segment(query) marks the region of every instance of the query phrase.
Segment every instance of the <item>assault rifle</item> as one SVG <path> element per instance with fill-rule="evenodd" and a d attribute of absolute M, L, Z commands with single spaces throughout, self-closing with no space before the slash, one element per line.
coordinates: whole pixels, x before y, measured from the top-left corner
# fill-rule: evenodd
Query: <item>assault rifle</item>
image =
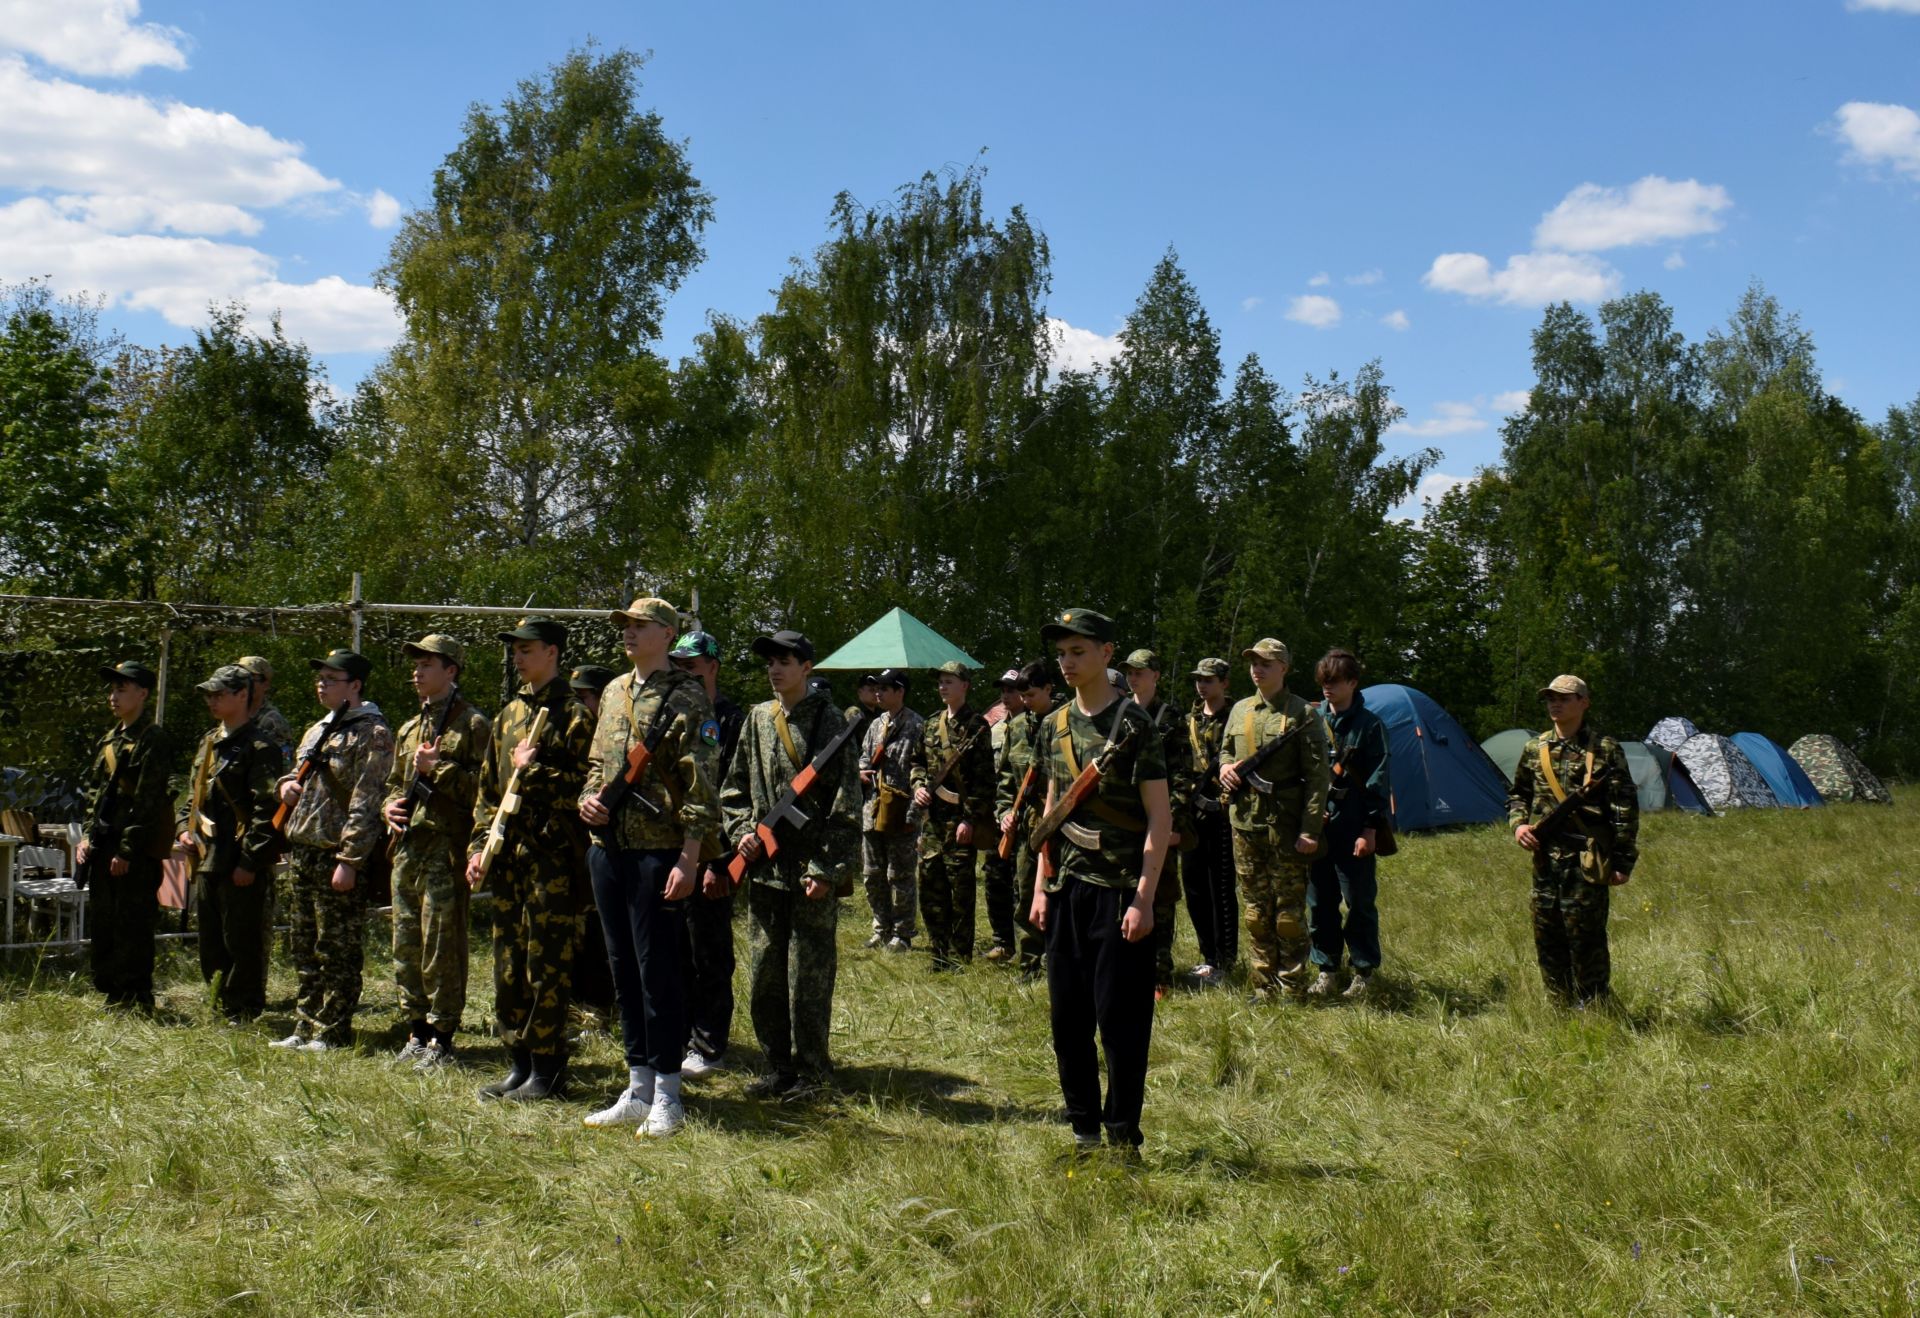
<path fill-rule="evenodd" d="M 983 720 L 950 754 L 928 780 L 927 787 L 930 792 L 937 790 L 982 734 L 988 731 L 989 727 Z"/>
<path fill-rule="evenodd" d="M 480 857 L 480 881 L 484 879 L 493 862 L 504 848 L 508 821 L 519 812 L 523 803 L 521 795 L 524 766 L 515 766 L 490 826 Z M 543 704 L 536 711 L 533 723 L 526 739 L 527 743 L 536 747 L 548 724 L 549 708 Z"/>
<path fill-rule="evenodd" d="M 1610 776 L 1608 768 L 1602 767 L 1594 772 L 1586 783 L 1560 800 L 1533 827 L 1535 838 L 1543 847 L 1555 840 L 1573 824 L 1580 823 L 1584 831 L 1586 824 L 1578 819 L 1578 811 L 1596 803 Z M 1588 832 L 1606 853 L 1611 851 L 1611 828 L 1603 823 L 1600 828 L 1610 836 L 1602 838 Z"/>
<path fill-rule="evenodd" d="M 778 855 L 781 845 L 776 829 L 784 822 L 790 832 L 797 832 L 811 823 L 811 816 L 799 809 L 799 803 L 820 782 L 831 762 L 844 745 L 863 729 L 869 716 L 851 721 L 801 768 L 766 815 L 755 825 L 754 832 L 761 842 L 763 860 Z M 743 881 L 749 867 L 747 861 L 737 852 L 727 864 L 728 880 L 736 887 Z"/>
<path fill-rule="evenodd" d="M 1026 799 L 1037 778 L 1038 763 L 1030 763 L 1023 776 L 1012 803 L 1011 812 L 1016 829 Z M 1003 860 L 1011 859 L 1015 846 L 1016 833 L 1012 828 L 1002 833 L 997 850 L 998 859 Z"/>
<path fill-rule="evenodd" d="M 1081 770 L 1074 780 L 1036 824 L 1030 835 L 1030 846 L 1039 855 L 1042 874 L 1050 876 L 1053 870 L 1050 845 L 1052 837 L 1084 801 L 1096 791 L 1113 756 L 1130 742 L 1132 734 L 1120 736 L 1126 710 L 1136 702 L 1129 696 L 1121 702 L 1104 746 Z M 1062 735 L 1071 735 L 1070 730 L 1063 730 Z"/>
<path fill-rule="evenodd" d="M 672 708 L 664 693 L 654 716 L 641 739 L 629 748 L 626 755 L 626 768 L 620 776 L 605 784 L 595 798 L 608 814 L 607 823 L 588 828 L 593 837 L 609 850 L 615 847 L 614 825 L 617 814 L 628 803 L 636 804 L 652 815 L 659 816 L 662 810 L 657 803 L 637 791 L 637 786 L 672 721 Z"/>
<path fill-rule="evenodd" d="M 1232 766 L 1237 776 L 1238 786 L 1223 792 L 1223 799 L 1230 799 L 1249 786 L 1264 795 L 1272 791 L 1274 784 L 1261 777 L 1259 772 L 1276 754 L 1296 737 L 1308 724 L 1303 720 L 1288 731 L 1272 739 Z"/>
<path fill-rule="evenodd" d="M 293 778 L 294 784 L 303 788 L 316 769 L 322 756 L 322 748 L 331 734 L 343 720 L 349 708 L 348 702 L 343 700 L 319 725 L 310 743 L 297 764 Z M 295 803 L 281 800 L 271 820 L 271 828 L 281 844 L 286 843 L 285 831 Z"/>
<path fill-rule="evenodd" d="M 390 832 L 388 854 L 391 859 L 399 846 L 408 836 L 416 809 L 425 803 L 434 790 L 430 781 L 422 777 L 416 766 L 412 771 L 403 801 L 405 811 L 402 824 Z M 446 729 L 456 702 L 461 697 L 456 683 L 449 692 L 446 704 L 427 744 L 437 746 Z M 423 702 L 421 712 L 423 724 L 431 708 L 431 702 Z"/>

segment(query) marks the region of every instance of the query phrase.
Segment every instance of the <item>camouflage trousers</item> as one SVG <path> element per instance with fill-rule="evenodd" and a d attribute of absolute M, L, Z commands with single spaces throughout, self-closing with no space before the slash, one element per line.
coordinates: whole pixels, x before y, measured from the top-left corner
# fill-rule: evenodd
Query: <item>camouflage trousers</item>
<path fill-rule="evenodd" d="M 803 892 L 751 881 L 748 888 L 749 938 L 749 1006 L 751 1019 L 771 1072 L 824 1077 L 832 1072 L 829 1038 L 837 963 L 838 898 L 809 899 Z"/>
<path fill-rule="evenodd" d="M 330 884 L 337 862 L 330 849 L 296 845 L 291 856 L 290 954 L 297 977 L 295 1034 L 341 1047 L 352 1043 L 352 1021 L 361 996 L 366 902 L 361 884 L 346 892 L 336 892 Z"/>
<path fill-rule="evenodd" d="M 464 875 L 463 859 L 448 840 L 428 834 L 410 835 L 397 849 L 392 872 L 392 953 L 400 1006 L 408 1022 L 424 1021 L 441 1035 L 452 1035 L 459 1027 L 464 1008 L 468 977 L 470 891 Z"/>
<path fill-rule="evenodd" d="M 1537 959 L 1547 991 L 1560 1002 L 1586 1002 L 1610 992 L 1610 955 L 1607 936 L 1610 887 L 1586 881 L 1581 875 L 1579 853 L 1569 850 L 1536 858 L 1533 870 L 1531 903 Z"/>
<path fill-rule="evenodd" d="M 89 867 L 88 930 L 91 940 L 92 982 L 110 1004 L 152 1007 L 155 937 L 159 916 L 158 889 L 162 863 L 142 856 L 129 862 L 127 874 L 115 876 L 109 872 L 109 860 L 96 858 Z"/>
<path fill-rule="evenodd" d="M 262 874 L 246 887 L 235 886 L 229 873 L 220 877 L 202 871 L 194 878 L 194 915 L 203 977 L 210 983 L 218 974 L 222 986 L 214 1009 L 249 1021 L 264 1010 L 266 949 L 270 937 L 266 917 L 271 874 Z"/>
<path fill-rule="evenodd" d="M 1177 851 L 1169 851 L 1160 874 L 1153 903 L 1154 927 L 1150 937 L 1154 952 L 1156 987 L 1172 987 L 1174 977 L 1173 948 L 1177 931 L 1176 917 L 1182 894 L 1180 856 Z"/>
<path fill-rule="evenodd" d="M 930 814 L 922 827 L 918 881 L 921 911 L 927 930 L 929 945 L 936 965 L 950 965 L 971 960 L 974 942 L 977 852 L 973 845 L 957 842 L 958 815 L 936 818 Z"/>
<path fill-rule="evenodd" d="M 1248 956 L 1251 984 L 1257 993 L 1269 993 L 1281 988 L 1299 992 L 1306 987 L 1309 964 L 1310 943 L 1305 910 L 1311 859 L 1293 850 L 1292 836 L 1283 840 L 1270 831 L 1253 832 L 1233 830 L 1233 852 L 1250 951 Z"/>
<path fill-rule="evenodd" d="M 916 835 L 912 832 L 886 834 L 866 831 L 862 836 L 863 884 L 872 915 L 873 932 L 883 938 L 896 937 L 909 942 L 916 936 Z"/>
<path fill-rule="evenodd" d="M 495 1002 L 498 1033 L 507 1049 L 523 1048 L 540 1055 L 564 1055 L 567 1050 L 567 1022 L 572 993 L 573 960 L 581 934 L 580 905 L 576 888 L 576 865 L 571 847 L 563 847 L 560 854 L 521 847 L 500 858 L 490 870 L 487 882 L 493 893 L 492 934 Z"/>

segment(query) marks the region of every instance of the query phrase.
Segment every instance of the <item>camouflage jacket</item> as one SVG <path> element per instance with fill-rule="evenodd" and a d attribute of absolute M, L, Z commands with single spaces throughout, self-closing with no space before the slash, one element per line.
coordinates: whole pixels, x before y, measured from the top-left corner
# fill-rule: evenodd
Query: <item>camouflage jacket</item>
<path fill-rule="evenodd" d="M 1234 829 L 1250 832 L 1270 830 L 1287 842 L 1300 835 L 1317 838 L 1324 827 L 1329 779 L 1328 738 L 1318 714 L 1303 699 L 1284 688 L 1270 701 L 1257 693 L 1236 703 L 1228 716 L 1223 745 L 1223 762 L 1239 763 L 1276 738 L 1298 728 L 1300 733 L 1261 768 L 1259 776 L 1273 785 L 1271 793 L 1261 793 L 1250 783 L 1245 783 L 1229 805 L 1229 819 Z"/>
<path fill-rule="evenodd" d="M 700 679 L 670 667 L 641 680 L 631 668 L 604 688 L 581 798 L 582 803 L 625 774 L 628 749 L 644 739 L 665 707 L 664 731 L 634 793 L 658 805 L 659 813 L 650 813 L 630 797 L 610 824 L 616 844 L 623 850 L 679 850 L 687 838 L 706 843 L 701 853 L 710 860 L 721 852 L 717 776 L 721 729 Z"/>
<path fill-rule="evenodd" d="M 224 879 L 237 867 L 260 875 L 272 867 L 281 843 L 271 824 L 277 808 L 277 778 L 282 765 L 282 751 L 262 733 L 254 719 L 229 732 L 218 725 L 206 734 L 195 753 L 186 808 L 176 823 L 176 833 L 191 833 L 201 840 L 194 872 Z"/>
<path fill-rule="evenodd" d="M 1183 840 L 1193 833 L 1189 795 L 1191 787 L 1190 775 L 1179 771 L 1186 758 L 1186 721 L 1184 712 L 1178 704 L 1157 693 L 1153 705 L 1142 710 L 1162 740 L 1163 758 L 1168 770 L 1169 796 L 1173 831 L 1183 835 Z"/>
<path fill-rule="evenodd" d="M 994 768 L 988 728 L 981 714 L 965 706 L 956 717 L 943 707 L 938 715 L 926 720 L 910 761 L 910 779 L 913 789 L 930 788 L 940 769 L 963 744 L 967 747 L 935 793 L 935 800 L 928 810 L 930 818 L 946 820 L 961 818 L 990 829 L 994 800 Z"/>
<path fill-rule="evenodd" d="M 1202 818 L 1224 823 L 1224 809 L 1214 810 L 1200 805 L 1203 800 L 1218 801 L 1220 796 L 1218 776 L 1231 704 L 1216 714 L 1209 713 L 1203 704 L 1197 703 L 1182 722 L 1182 734 L 1177 756 L 1170 751 L 1169 772 L 1183 781 L 1179 790 L 1187 811 L 1187 822 L 1196 826 Z"/>
<path fill-rule="evenodd" d="M 99 860 L 163 859 L 170 853 L 175 835 L 173 801 L 169 786 L 165 734 L 155 725 L 150 714 L 145 712 L 130 726 L 116 722 L 101 738 L 83 783 L 87 837 Z"/>
<path fill-rule="evenodd" d="M 771 809 L 818 745 L 824 745 L 845 727 L 844 715 L 823 695 L 809 693 L 785 719 L 801 764 L 789 755 L 779 731 L 777 698 L 751 707 L 721 795 L 724 828 L 730 848 L 753 829 Z M 860 804 L 857 752 L 851 744 L 844 746 L 800 807 L 811 821 L 797 835 L 784 823 L 776 833 L 781 849 L 771 861 L 763 859 L 750 868 L 748 879 L 779 889 L 798 890 L 806 877 L 825 882 L 838 891 L 850 883 L 859 864 Z"/>
<path fill-rule="evenodd" d="M 911 763 L 924 731 L 924 719 L 914 711 L 904 706 L 898 716 L 891 716 L 884 712 L 868 723 L 861 740 L 858 768 L 875 768 L 881 779 L 896 790 L 911 793 Z M 862 830 L 873 830 L 878 792 L 863 787 Z M 916 829 L 924 812 L 919 807 L 908 805 L 909 828 Z M 887 748 L 876 766 L 873 761 L 884 739 Z"/>
<path fill-rule="evenodd" d="M 1057 801 L 1113 736 L 1118 748 L 1106 764 L 1098 789 L 1069 818 L 1052 839 L 1055 871 L 1048 890 L 1057 892 L 1069 876 L 1103 887 L 1132 888 L 1139 882 L 1148 822 L 1140 788 L 1145 782 L 1167 780 L 1164 743 L 1148 716 L 1133 702 L 1117 700 L 1091 719 L 1080 711 L 1077 700 L 1071 699 L 1042 719 L 1036 751 L 1046 768 L 1049 789 Z"/>
<path fill-rule="evenodd" d="M 997 765 L 995 804 L 996 820 L 1012 809 L 1028 766 L 1035 762 L 1041 723 L 1056 711 L 1051 710 L 1045 715 L 1038 716 L 1028 711 L 1008 718 Z M 1046 771 L 1042 765 L 1022 804 L 1022 819 L 1016 823 L 1016 828 L 1027 829 L 1037 819 L 1044 801 L 1046 786 Z"/>
<path fill-rule="evenodd" d="M 574 864 L 583 853 L 584 837 L 576 806 L 586 777 L 594 733 L 594 721 L 584 704 L 573 695 L 563 672 L 536 690 L 523 682 L 492 722 L 476 791 L 469 855 L 481 851 L 514 771 L 513 751 L 529 735 L 539 707 L 548 708 L 548 723 L 537 746 L 537 754 L 520 778 L 521 807 L 506 826 L 509 850 L 517 843 L 522 850 L 551 850 L 557 863 Z"/>
<path fill-rule="evenodd" d="M 1602 801 L 1577 813 L 1578 824 L 1562 832 L 1548 851 L 1557 857 L 1579 853 L 1586 837 L 1582 825 L 1598 826 L 1603 819 L 1612 825 L 1611 869 L 1630 875 L 1637 861 L 1638 793 L 1623 751 L 1617 742 L 1584 723 L 1572 738 L 1562 738 L 1551 728 L 1529 740 L 1518 761 L 1508 801 L 1510 827 L 1540 820 L 1558 801 L 1539 766 L 1544 745 L 1563 790 L 1573 794 L 1587 779 L 1587 755 L 1592 752 L 1594 772 L 1608 774 Z"/>
<path fill-rule="evenodd" d="M 364 705 L 348 711 L 316 746 L 320 757 L 291 813 L 286 829 L 289 842 L 332 852 L 340 862 L 363 869 L 386 834 L 380 807 L 394 758 L 394 737 L 383 716 Z M 303 736 L 298 759 L 313 753 L 324 721 L 313 724 Z"/>
<path fill-rule="evenodd" d="M 1327 731 L 1331 758 L 1329 796 L 1326 810 L 1328 828 L 1353 837 L 1369 827 L 1379 829 L 1392 823 L 1391 751 L 1384 723 L 1366 707 L 1363 695 L 1357 690 L 1345 711 L 1333 711 L 1324 701 L 1313 704 Z"/>
<path fill-rule="evenodd" d="M 281 757 L 280 772 L 285 773 L 292 769 L 295 738 L 289 721 L 270 699 L 252 717 L 263 737 L 279 751 Z"/>
<path fill-rule="evenodd" d="M 717 789 L 725 780 L 745 722 L 745 711 L 724 693 L 717 693 L 712 702 L 720 736 L 714 779 Z"/>
<path fill-rule="evenodd" d="M 397 735 L 392 768 L 387 780 L 384 806 L 405 799 L 414 780 L 414 755 L 446 718 L 438 743 L 440 759 L 427 783 L 429 790 L 422 804 L 415 807 L 407 838 L 430 837 L 437 843 L 457 849 L 464 846 L 469 836 L 478 781 L 490 733 L 489 720 L 456 689 L 405 723 Z"/>

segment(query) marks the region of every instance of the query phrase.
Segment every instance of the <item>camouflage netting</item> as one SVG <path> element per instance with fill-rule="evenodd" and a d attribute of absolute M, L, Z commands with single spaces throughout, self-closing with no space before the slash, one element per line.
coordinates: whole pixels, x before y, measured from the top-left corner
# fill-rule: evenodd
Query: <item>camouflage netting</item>
<path fill-rule="evenodd" d="M 1703 733 L 1690 738 L 1675 752 L 1708 805 L 1719 811 L 1742 807 L 1774 808 L 1779 806 L 1778 799 L 1749 759 L 1729 738 L 1717 734 Z"/>
<path fill-rule="evenodd" d="M 1835 737 L 1824 734 L 1809 734 L 1794 742 L 1788 753 L 1801 767 L 1825 800 L 1891 803 L 1891 793 L 1845 744 Z"/>

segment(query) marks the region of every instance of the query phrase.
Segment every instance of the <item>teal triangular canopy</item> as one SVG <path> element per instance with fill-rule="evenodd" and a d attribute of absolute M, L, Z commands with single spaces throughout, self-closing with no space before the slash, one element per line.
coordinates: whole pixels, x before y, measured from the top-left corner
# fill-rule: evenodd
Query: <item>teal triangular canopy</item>
<path fill-rule="evenodd" d="M 852 670 L 873 671 L 887 667 L 929 669 L 956 660 L 976 670 L 981 667 L 980 662 L 903 609 L 895 607 L 838 649 L 815 664 L 816 670 Z"/>

